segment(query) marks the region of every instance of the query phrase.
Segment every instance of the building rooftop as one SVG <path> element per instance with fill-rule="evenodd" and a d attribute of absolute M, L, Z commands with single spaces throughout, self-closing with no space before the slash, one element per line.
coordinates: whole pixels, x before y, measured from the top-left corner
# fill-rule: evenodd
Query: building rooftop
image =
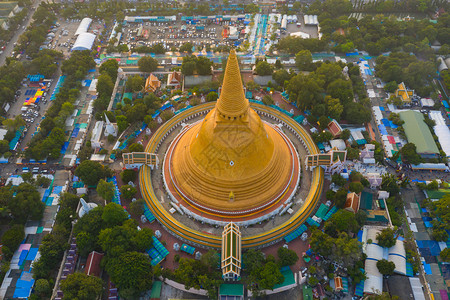
<path fill-rule="evenodd" d="M 103 258 L 104 254 L 94 251 L 92 251 L 88 256 L 86 263 L 85 270 L 86 275 L 91 275 L 99 277 L 101 272 L 100 263 L 101 259 Z"/>
<path fill-rule="evenodd" d="M 425 124 L 423 114 L 419 112 L 411 110 L 399 112 L 400 117 L 405 123 L 403 126 L 408 142 L 414 143 L 416 145 L 417 153 L 424 153 L 435 154 L 440 153 L 438 149 L 428 126 Z"/>

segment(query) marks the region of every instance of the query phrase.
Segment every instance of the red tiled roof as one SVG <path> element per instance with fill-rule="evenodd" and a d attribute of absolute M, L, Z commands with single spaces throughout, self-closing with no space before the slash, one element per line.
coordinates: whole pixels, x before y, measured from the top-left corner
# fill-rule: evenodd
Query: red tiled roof
<path fill-rule="evenodd" d="M 335 136 L 339 135 L 341 133 L 342 129 L 338 123 L 334 120 L 328 124 L 328 128 L 331 133 Z"/>
<path fill-rule="evenodd" d="M 85 272 L 87 275 L 91 275 L 99 277 L 100 275 L 101 270 L 100 266 L 100 262 L 104 255 L 104 254 L 96 252 L 97 251 L 92 251 L 88 256 L 85 268 Z"/>
<path fill-rule="evenodd" d="M 347 198 L 345 203 L 344 208 L 345 209 L 354 213 L 355 213 L 358 211 L 360 202 L 360 198 L 359 195 L 353 192 L 347 194 Z"/>

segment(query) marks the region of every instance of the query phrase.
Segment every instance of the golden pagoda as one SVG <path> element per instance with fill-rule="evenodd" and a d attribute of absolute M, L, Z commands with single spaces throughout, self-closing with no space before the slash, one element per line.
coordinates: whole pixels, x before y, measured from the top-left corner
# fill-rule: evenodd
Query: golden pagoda
<path fill-rule="evenodd" d="M 262 121 L 258 114 L 250 107 L 249 102 L 245 97 L 237 58 L 233 49 L 229 55 L 220 96 L 214 109 L 209 112 L 203 120 L 188 127 L 175 139 L 166 161 L 169 165 L 171 184 L 176 191 L 177 197 L 180 197 L 190 205 L 204 212 L 215 213 L 219 215 L 230 214 L 238 215 L 265 209 L 277 202 L 282 198 L 294 178 L 294 151 L 278 127 Z"/>

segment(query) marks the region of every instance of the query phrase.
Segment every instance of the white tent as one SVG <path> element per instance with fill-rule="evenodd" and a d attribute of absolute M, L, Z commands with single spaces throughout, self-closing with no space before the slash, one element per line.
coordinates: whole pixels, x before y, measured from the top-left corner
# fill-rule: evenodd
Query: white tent
<path fill-rule="evenodd" d="M 365 270 L 367 279 L 364 282 L 364 293 L 375 294 L 381 294 L 383 290 L 383 277 L 381 273 L 379 271 L 376 265 L 377 261 L 375 260 L 370 259 L 366 259 L 365 264 Z"/>
<path fill-rule="evenodd" d="M 92 22 L 92 19 L 90 18 L 84 18 L 80 23 L 75 33 L 75 36 L 77 36 L 81 34 L 82 33 L 86 33 L 89 27 Z"/>
<path fill-rule="evenodd" d="M 422 282 L 421 283 L 419 278 L 409 278 L 409 279 L 415 300 L 424 300 L 426 299 L 424 295 Z"/>
<path fill-rule="evenodd" d="M 388 260 L 394 263 L 395 264 L 395 268 L 394 272 L 399 274 L 406 275 L 406 252 L 404 246 L 404 242 L 396 239 L 396 243 L 393 247 L 389 248 L 388 256 Z"/>
<path fill-rule="evenodd" d="M 96 37 L 97 36 L 91 33 L 84 32 L 79 35 L 78 35 L 77 39 L 74 44 L 71 50 L 73 51 L 78 50 L 82 51 L 83 50 L 91 50 L 95 39 Z"/>
<path fill-rule="evenodd" d="M 438 138 L 440 144 L 447 157 L 450 157 L 450 130 L 446 124 L 441 112 L 439 111 L 430 111 L 429 116 L 432 120 L 434 120 L 436 124 L 433 128 L 435 133 Z"/>

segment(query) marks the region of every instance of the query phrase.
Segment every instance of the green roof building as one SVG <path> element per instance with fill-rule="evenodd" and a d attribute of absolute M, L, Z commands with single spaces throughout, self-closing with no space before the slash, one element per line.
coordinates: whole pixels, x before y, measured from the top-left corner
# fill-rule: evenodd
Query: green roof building
<path fill-rule="evenodd" d="M 244 285 L 242 284 L 221 284 L 219 288 L 219 299 L 222 300 L 243 300 L 244 298 Z"/>
<path fill-rule="evenodd" d="M 430 130 L 424 120 L 423 114 L 419 112 L 411 110 L 399 112 L 400 117 L 405 123 L 403 126 L 408 142 L 415 144 L 417 152 L 421 157 L 426 158 L 433 158 L 437 156 L 439 152 Z"/>

